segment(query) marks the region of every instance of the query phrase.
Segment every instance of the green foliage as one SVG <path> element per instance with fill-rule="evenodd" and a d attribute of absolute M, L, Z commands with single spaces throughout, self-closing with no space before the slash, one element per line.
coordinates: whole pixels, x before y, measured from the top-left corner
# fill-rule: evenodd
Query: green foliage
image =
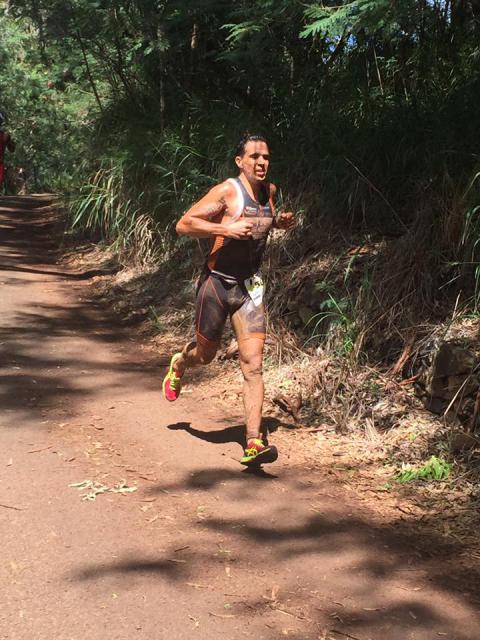
<path fill-rule="evenodd" d="M 68 190 L 72 203 L 72 222 L 76 228 L 90 230 L 126 251 L 152 256 L 170 251 L 174 219 L 214 182 L 232 174 L 231 149 L 245 129 L 266 133 L 272 150 L 272 179 L 279 182 L 288 198 L 302 203 L 306 228 L 320 229 L 325 218 L 344 231 L 383 237 L 403 237 L 403 247 L 368 266 L 368 278 L 350 277 L 358 270 L 353 257 L 346 269 L 342 294 L 338 283 L 326 292 L 324 304 L 306 323 L 315 340 L 331 340 L 335 333 L 342 352 L 351 354 L 368 331 L 383 321 L 387 331 L 399 332 L 391 315 L 405 304 L 437 310 L 440 297 L 470 296 L 478 309 L 480 285 L 480 239 L 478 173 L 480 14 L 474 5 L 462 12 L 462 3 L 452 3 L 448 12 L 429 2 L 370 0 L 301 3 L 295 0 L 262 0 L 231 2 L 224 0 L 159 1 L 45 0 L 11 0 L 0 18 L 0 107 L 7 111 L 18 145 L 15 161 L 30 166 L 39 187 Z"/>
<path fill-rule="evenodd" d="M 326 298 L 319 304 L 320 312 L 311 316 L 306 323 L 307 328 L 311 327 L 311 334 L 307 341 L 307 344 L 313 341 L 317 341 L 321 338 L 334 338 L 335 345 L 335 349 L 340 356 L 346 356 L 351 353 L 354 346 L 355 338 L 355 323 L 352 318 L 351 300 L 348 297 L 336 299 L 324 281 L 317 284 L 317 290 L 325 290 Z"/>
<path fill-rule="evenodd" d="M 229 31 L 229 35 L 226 37 L 227 42 L 231 42 L 237 44 L 245 37 L 261 31 L 261 26 L 252 21 L 248 21 L 237 24 L 233 23 L 227 24 L 222 26 L 223 29 L 227 29 Z"/>
<path fill-rule="evenodd" d="M 458 263 L 465 273 L 472 277 L 474 284 L 474 312 L 478 312 L 480 308 L 480 205 L 477 204 L 466 211 L 460 246 L 463 251 L 463 260 Z M 465 198 L 471 197 L 478 198 L 480 195 L 478 192 L 480 173 L 476 173 L 474 177 L 466 191 Z"/>
<path fill-rule="evenodd" d="M 410 482 L 419 480 L 432 481 L 442 481 L 448 478 L 452 469 L 452 465 L 444 460 L 433 455 L 430 460 L 420 467 L 416 468 L 407 463 L 402 463 L 402 470 L 395 476 L 395 480 L 399 483 L 404 484 Z"/>
<path fill-rule="evenodd" d="M 75 55 L 70 56 L 66 63 L 61 52 L 53 45 L 51 51 L 58 61 L 48 67 L 43 64 L 35 33 L 23 25 L 0 13 L 0 109 L 7 114 L 7 126 L 16 143 L 16 152 L 10 162 L 25 169 L 34 188 L 64 189 L 71 181 L 72 167 L 83 151 L 88 140 L 90 96 L 75 81 L 77 59 Z"/>
<path fill-rule="evenodd" d="M 354 0 L 350 2 L 345 2 L 341 5 L 331 7 L 322 3 L 310 5 L 305 9 L 305 17 L 313 21 L 301 31 L 300 37 L 305 38 L 313 36 L 322 35 L 334 40 L 342 37 L 347 33 L 356 35 L 362 30 L 374 32 L 392 24 L 392 3 L 388 0 Z"/>

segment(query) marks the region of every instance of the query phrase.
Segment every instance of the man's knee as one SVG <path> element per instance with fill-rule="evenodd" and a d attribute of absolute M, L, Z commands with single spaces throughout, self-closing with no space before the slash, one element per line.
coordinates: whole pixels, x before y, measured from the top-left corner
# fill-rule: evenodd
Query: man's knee
<path fill-rule="evenodd" d="M 261 377 L 263 373 L 262 358 L 261 356 L 255 356 L 251 357 L 241 357 L 241 367 L 243 375 L 246 380 L 253 380 Z"/>

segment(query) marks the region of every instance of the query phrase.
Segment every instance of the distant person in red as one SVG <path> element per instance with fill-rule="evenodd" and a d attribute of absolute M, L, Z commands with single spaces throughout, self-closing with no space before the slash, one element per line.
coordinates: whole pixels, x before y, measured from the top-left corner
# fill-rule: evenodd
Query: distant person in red
<path fill-rule="evenodd" d="M 0 191 L 2 191 L 5 185 L 5 167 L 4 160 L 5 150 L 7 149 L 12 153 L 15 149 L 15 145 L 9 133 L 4 130 L 5 120 L 4 116 L 0 111 Z"/>

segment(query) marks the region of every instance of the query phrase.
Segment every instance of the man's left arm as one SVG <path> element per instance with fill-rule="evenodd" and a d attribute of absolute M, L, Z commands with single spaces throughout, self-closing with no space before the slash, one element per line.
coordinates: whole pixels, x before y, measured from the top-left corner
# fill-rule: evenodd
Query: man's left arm
<path fill-rule="evenodd" d="M 296 221 L 293 212 L 284 212 L 277 214 L 274 203 L 275 202 L 276 190 L 277 192 L 275 185 L 270 184 L 270 205 L 272 209 L 274 216 L 273 227 L 287 231 L 292 229 L 296 226 Z"/>

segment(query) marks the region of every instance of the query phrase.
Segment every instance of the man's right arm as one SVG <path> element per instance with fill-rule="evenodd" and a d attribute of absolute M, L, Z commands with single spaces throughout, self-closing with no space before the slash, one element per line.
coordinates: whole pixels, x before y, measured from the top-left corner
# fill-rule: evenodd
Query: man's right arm
<path fill-rule="evenodd" d="M 244 219 L 229 223 L 224 223 L 225 215 L 229 206 L 236 195 L 229 183 L 225 182 L 214 187 L 185 213 L 176 225 L 176 230 L 179 235 L 186 235 L 196 238 L 211 238 L 217 236 L 221 236 L 239 239 L 245 239 L 251 235 L 252 224 Z M 222 219 L 219 223 L 212 221 L 222 215 Z"/>

